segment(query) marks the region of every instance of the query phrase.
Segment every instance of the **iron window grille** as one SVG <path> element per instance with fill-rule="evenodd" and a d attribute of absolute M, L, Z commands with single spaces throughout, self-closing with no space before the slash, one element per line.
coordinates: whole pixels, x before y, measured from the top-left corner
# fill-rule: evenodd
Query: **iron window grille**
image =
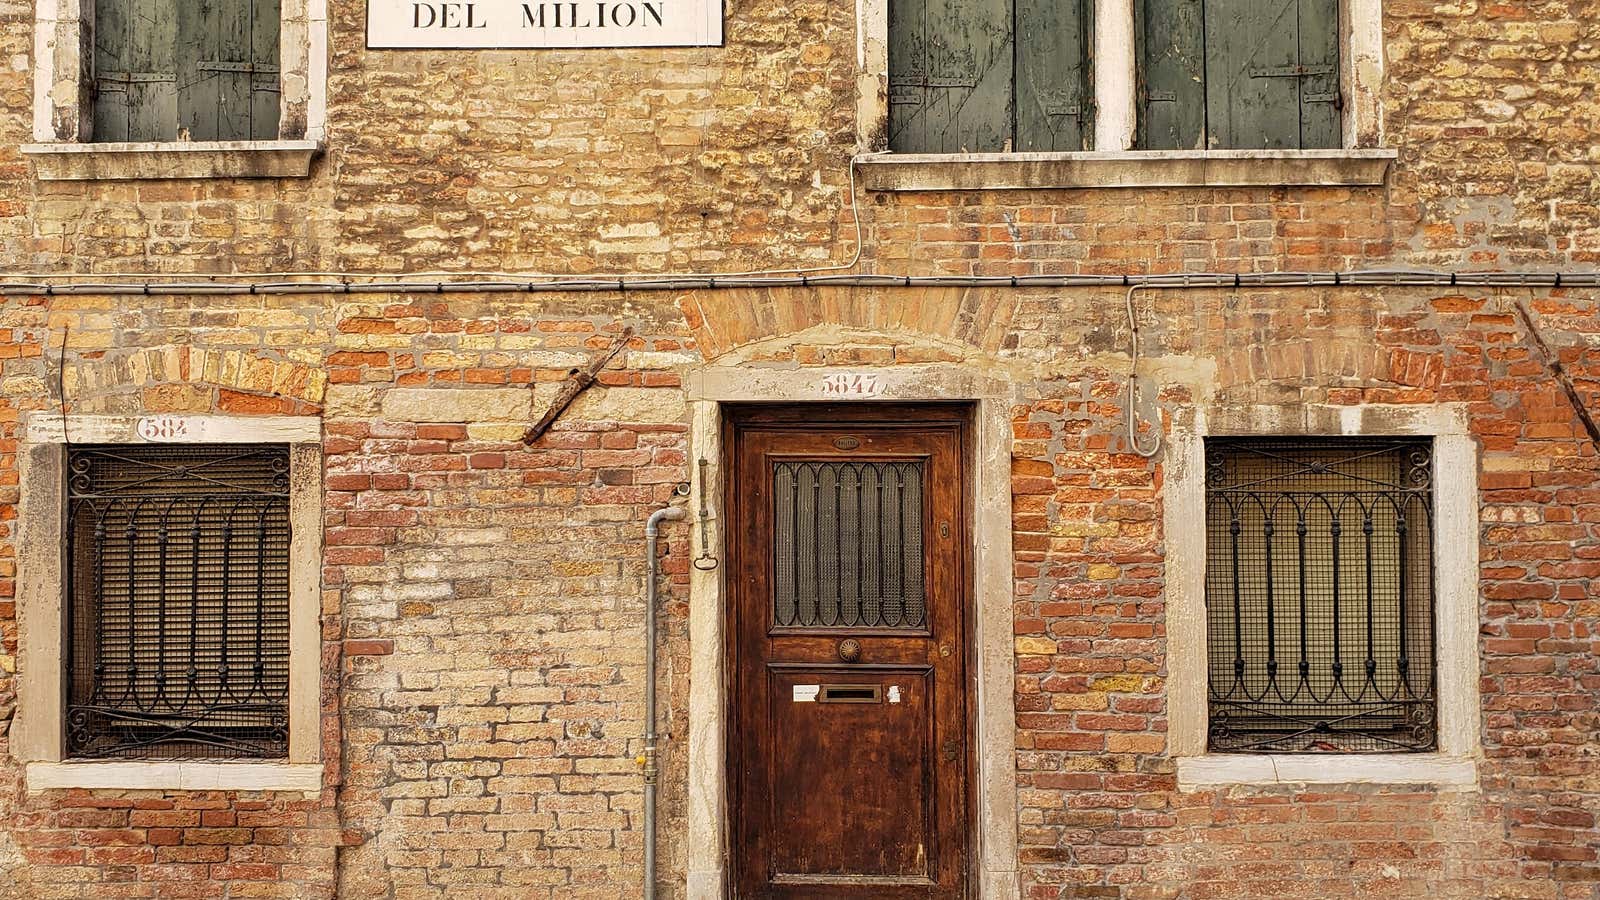
<path fill-rule="evenodd" d="M 774 562 L 774 625 L 784 628 L 860 628 L 919 629 L 927 627 L 923 564 L 923 462 L 864 462 L 786 461 L 775 464 L 773 476 L 777 547 Z"/>
<path fill-rule="evenodd" d="M 68 555 L 67 752 L 74 758 L 280 758 L 288 755 L 289 457 L 285 446 L 231 445 L 74 446 L 68 453 Z"/>
<path fill-rule="evenodd" d="M 1207 442 L 1207 587 L 1209 679 L 1209 748 L 1221 752 L 1407 752 L 1432 750 L 1436 747 L 1432 464 L 1429 441 L 1380 439 L 1215 439 Z"/>

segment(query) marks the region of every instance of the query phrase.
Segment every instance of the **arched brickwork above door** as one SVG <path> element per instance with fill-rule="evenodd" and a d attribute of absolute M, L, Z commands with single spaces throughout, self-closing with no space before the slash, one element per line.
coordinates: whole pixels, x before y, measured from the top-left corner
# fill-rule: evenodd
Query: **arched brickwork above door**
<path fill-rule="evenodd" d="M 1007 348 L 1021 295 L 1014 292 L 960 288 L 943 289 L 859 287 L 763 289 L 686 293 L 678 302 L 706 360 L 715 360 L 739 349 L 745 358 L 775 358 L 749 352 L 751 346 L 771 342 L 768 346 L 791 348 L 776 358 L 792 358 L 803 363 L 843 365 L 882 365 L 911 362 L 955 361 L 975 354 L 994 355 Z M 823 352 L 800 338 L 808 334 L 826 337 L 828 360 L 809 358 L 811 351 Z"/>

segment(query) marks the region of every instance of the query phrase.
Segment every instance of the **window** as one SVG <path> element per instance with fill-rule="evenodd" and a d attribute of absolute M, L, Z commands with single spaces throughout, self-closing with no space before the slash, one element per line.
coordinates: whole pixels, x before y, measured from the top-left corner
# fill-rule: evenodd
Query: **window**
<path fill-rule="evenodd" d="M 927 627 L 922 535 L 924 466 L 923 462 L 784 462 L 775 463 L 773 486 L 775 526 L 781 552 L 775 556 L 773 621 L 778 627 L 923 629 Z"/>
<path fill-rule="evenodd" d="M 197 4 L 181 0 L 95 0 L 94 9 L 93 107 L 91 137 L 93 141 L 223 141 L 275 139 L 279 132 L 279 0 L 210 0 Z"/>
<path fill-rule="evenodd" d="M 99 0 L 93 3 L 40 0 L 35 5 L 33 142 L 20 146 L 40 180 L 306 177 L 326 135 L 327 0 Z"/>
<path fill-rule="evenodd" d="M 889 145 L 898 152 L 1070 151 L 1086 149 L 1094 105 L 1087 81 L 1089 0 L 892 0 L 889 9 Z"/>
<path fill-rule="evenodd" d="M 283 758 L 288 752 L 289 634 L 289 451 L 285 445 L 100 445 L 71 448 L 67 460 L 68 569 L 67 573 L 66 756 L 76 758 Z"/>
<path fill-rule="evenodd" d="M 860 54 L 865 73 L 879 77 L 863 81 L 863 149 L 887 148 L 898 153 L 997 153 L 1013 151 L 1344 151 L 1356 158 L 1382 144 L 1379 96 L 1383 55 L 1380 0 L 890 0 L 885 11 L 863 21 Z"/>
<path fill-rule="evenodd" d="M 1311 149 L 1341 147 L 1339 37 L 1338 0 L 1141 0 L 1142 21 L 1137 31 L 1140 82 L 1138 146 L 1145 149 Z"/>
<path fill-rule="evenodd" d="M 1206 441 L 1206 602 L 1209 681 L 1208 749 L 1214 752 L 1415 752 L 1435 749 L 1435 622 L 1432 446 L 1426 439 L 1215 439 Z"/>

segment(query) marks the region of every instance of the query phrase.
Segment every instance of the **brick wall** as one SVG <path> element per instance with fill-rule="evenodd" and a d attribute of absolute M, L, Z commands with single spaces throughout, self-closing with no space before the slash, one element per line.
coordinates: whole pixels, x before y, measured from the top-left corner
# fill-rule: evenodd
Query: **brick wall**
<path fill-rule="evenodd" d="M 1600 695 L 1600 464 L 1510 310 L 1526 298 L 1591 405 L 1600 404 L 1600 300 L 1593 291 L 1465 293 L 1414 288 L 1140 293 L 1149 378 L 1169 419 L 1200 403 L 1469 403 L 1481 452 L 1483 790 L 1458 794 L 1390 787 L 1177 792 L 1168 750 L 1161 465 L 1128 453 L 1121 427 L 1127 336 L 1120 291 L 814 290 L 550 296 L 0 297 L 0 720 L 14 711 L 17 454 L 24 414 L 55 408 L 56 346 L 68 334 L 64 383 L 73 411 L 322 415 L 326 431 L 323 796 L 92 791 L 25 793 L 7 745 L 0 752 L 0 897 L 619 897 L 639 876 L 641 522 L 689 473 L 682 376 L 699 365 L 781 368 L 935 363 L 964 366 L 1015 385 L 1013 465 L 1020 860 L 1025 897 L 1516 897 L 1593 900 L 1600 883 L 1596 697 Z M 856 249 L 845 175 L 853 141 L 853 7 L 820 2 L 732 4 L 725 50 L 412 53 L 362 50 L 362 4 L 337 0 L 333 12 L 330 143 L 310 179 L 254 182 L 37 183 L 15 147 L 29 139 L 31 7 L 0 2 L 0 270 L 192 271 L 512 269 L 563 272 L 726 270 L 847 260 Z M 1387 0 L 1386 129 L 1401 157 L 1386 187 L 862 194 L 863 264 L 888 272 L 992 274 L 1303 269 L 1406 263 L 1479 266 L 1592 265 L 1600 229 L 1593 83 L 1600 16 L 1585 2 L 1464 4 Z M 684 531 L 671 528 L 665 549 L 663 872 L 668 897 L 680 893 L 685 862 L 687 641 Z M 567 372 L 626 326 L 640 336 L 535 449 L 515 440 Z M 417 401 L 417 390 L 461 390 L 466 422 Z"/>

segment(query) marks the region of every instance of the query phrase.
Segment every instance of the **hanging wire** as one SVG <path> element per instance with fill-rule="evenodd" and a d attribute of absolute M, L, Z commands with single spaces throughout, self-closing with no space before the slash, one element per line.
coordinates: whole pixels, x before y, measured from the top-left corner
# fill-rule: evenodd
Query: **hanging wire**
<path fill-rule="evenodd" d="M 65 375 L 67 348 L 70 331 L 70 324 L 63 324 L 63 335 L 58 353 L 56 377 L 57 385 L 57 398 L 62 430 L 62 439 L 64 452 L 70 454 L 72 448 L 67 413 L 68 409 L 65 391 Z"/>
<path fill-rule="evenodd" d="M 1137 291 L 1150 287 L 1145 285 L 1134 285 L 1127 291 L 1125 304 L 1130 330 L 1130 365 L 1128 375 L 1126 414 L 1128 444 L 1133 451 L 1144 458 L 1152 458 L 1158 454 L 1163 444 L 1162 429 L 1159 417 L 1151 423 L 1152 442 L 1147 445 L 1141 443 L 1137 408 L 1140 400 L 1137 380 L 1140 355 L 1140 330 L 1133 297 Z"/>

